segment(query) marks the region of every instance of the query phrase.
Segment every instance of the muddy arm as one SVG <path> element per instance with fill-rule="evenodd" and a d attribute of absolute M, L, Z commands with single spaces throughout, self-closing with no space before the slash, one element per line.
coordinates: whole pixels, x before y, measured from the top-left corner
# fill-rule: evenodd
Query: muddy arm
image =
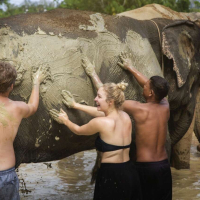
<path fill-rule="evenodd" d="M 43 66 L 42 66 L 38 68 L 38 70 L 34 73 L 32 72 L 33 87 L 32 90 L 28 104 L 22 103 L 20 104 L 23 117 L 24 118 L 26 118 L 32 115 L 37 111 L 39 103 L 39 89 L 40 85 L 49 75 L 48 68 L 46 68 Z"/>
<path fill-rule="evenodd" d="M 67 126 L 71 131 L 77 135 L 92 135 L 100 131 L 101 128 L 98 127 L 102 127 L 98 125 L 100 124 L 99 123 L 99 119 L 93 119 L 89 122 L 88 123 L 81 126 L 78 125 L 70 121 L 66 112 L 64 112 L 61 108 L 60 112 L 55 109 L 51 109 L 53 110 L 50 110 L 50 116 L 56 121 L 61 124 L 63 124 Z"/>
<path fill-rule="evenodd" d="M 131 56 L 132 55 L 126 52 L 121 52 L 120 56 L 119 56 L 121 60 L 121 62 L 118 62 L 118 66 L 119 65 L 124 69 L 130 71 L 131 73 L 135 78 L 142 88 L 145 84 L 148 80 L 149 79 L 136 69 L 134 67 L 130 58 Z"/>
<path fill-rule="evenodd" d="M 79 110 L 80 110 L 90 115 L 90 116 L 97 117 L 101 117 L 106 115 L 103 112 L 99 111 L 98 111 L 96 107 L 89 106 L 80 104 L 81 103 L 76 103 L 76 102 L 73 96 L 69 91 L 63 90 L 62 93 L 63 98 L 62 102 L 69 108 L 73 108 Z"/>
<path fill-rule="evenodd" d="M 103 84 L 97 74 L 95 70 L 95 68 L 94 64 L 91 63 L 87 57 L 86 56 L 83 60 L 82 58 L 82 65 L 85 70 L 86 74 L 90 77 L 92 81 L 94 86 L 95 86 L 96 90 L 98 90 Z"/>
<path fill-rule="evenodd" d="M 102 117 L 106 115 L 102 112 L 97 110 L 97 108 L 95 107 L 84 105 L 77 103 L 76 103 L 74 107 L 74 109 L 80 110 L 83 111 L 91 116 L 96 117 Z"/>

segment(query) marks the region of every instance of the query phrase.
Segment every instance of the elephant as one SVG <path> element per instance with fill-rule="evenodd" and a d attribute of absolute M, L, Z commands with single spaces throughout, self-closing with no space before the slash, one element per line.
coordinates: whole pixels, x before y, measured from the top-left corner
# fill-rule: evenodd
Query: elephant
<path fill-rule="evenodd" d="M 93 149 L 96 136 L 76 136 L 66 127 L 52 120 L 49 115 L 49 110 L 53 109 L 62 109 L 66 110 L 71 120 L 80 125 L 87 123 L 92 118 L 82 112 L 71 109 L 67 109 L 62 102 L 62 90 L 69 90 L 73 95 L 77 102 L 90 105 L 94 105 L 95 90 L 90 80 L 85 73 L 81 65 L 81 59 L 85 56 L 96 65 L 95 69 L 103 83 L 110 82 L 119 82 L 124 81 L 130 84 L 125 93 L 126 98 L 143 102 L 142 89 L 130 74 L 120 68 L 117 64 L 119 60 L 119 55 L 121 51 L 126 51 L 132 53 L 132 58 L 135 68 L 142 72 L 148 78 L 154 75 L 164 76 L 169 81 L 170 85 L 169 100 L 171 108 L 171 114 L 169 122 L 169 130 L 172 146 L 176 144 L 183 136 L 191 124 L 195 107 L 195 102 L 200 79 L 199 80 L 200 59 L 199 52 L 200 42 L 198 38 L 200 33 L 200 29 L 196 23 L 186 20 L 175 20 L 159 18 L 152 20 L 139 20 L 123 16 L 111 16 L 103 14 L 86 11 L 79 11 L 63 9 L 56 9 L 45 13 L 33 14 L 26 14 L 0 19 L 0 60 L 9 62 L 14 65 L 17 70 L 18 77 L 10 99 L 27 101 L 31 91 L 31 70 L 40 66 L 45 66 L 49 68 L 49 79 L 41 85 L 40 92 L 40 102 L 38 110 L 34 116 L 23 120 L 14 143 L 16 155 L 16 167 L 23 163 L 51 161 L 61 159 L 81 151 Z M 167 148 L 170 152 L 170 138 L 167 141 Z M 134 155 L 134 141 L 131 150 Z M 162 31 L 162 38 L 158 29 Z"/>

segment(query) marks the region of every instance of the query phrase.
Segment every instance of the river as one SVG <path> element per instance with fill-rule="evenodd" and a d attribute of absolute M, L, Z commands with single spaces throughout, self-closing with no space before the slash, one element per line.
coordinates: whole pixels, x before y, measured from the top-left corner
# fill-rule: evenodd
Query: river
<path fill-rule="evenodd" d="M 46 163 L 41 163 L 21 164 L 17 171 L 20 181 L 20 194 L 21 200 L 91 200 L 93 196 L 94 185 L 90 185 L 90 173 L 95 161 L 96 155 L 95 149 L 90 151 L 81 152 L 66 158 L 59 161 L 48 162 Z M 176 170 L 173 168 L 171 168 L 172 172 L 173 184 L 173 200 L 191 200 L 200 199 L 200 153 L 197 153 L 196 148 L 198 141 L 193 134 L 193 138 L 191 148 L 191 165 L 190 170 Z"/>

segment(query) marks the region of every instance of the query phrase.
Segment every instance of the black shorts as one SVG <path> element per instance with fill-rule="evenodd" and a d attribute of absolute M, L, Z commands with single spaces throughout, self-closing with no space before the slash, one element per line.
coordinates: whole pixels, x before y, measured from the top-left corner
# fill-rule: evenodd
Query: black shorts
<path fill-rule="evenodd" d="M 136 168 L 138 172 L 140 178 L 141 186 L 142 190 L 143 200 L 172 200 L 172 179 L 170 165 L 167 159 L 166 160 L 155 162 L 136 162 Z"/>
<path fill-rule="evenodd" d="M 141 190 L 139 178 L 138 174 L 132 161 L 127 161 L 129 162 L 121 163 L 101 163 L 101 165 L 97 175 L 95 186 L 94 196 L 94 200 L 141 200 Z"/>

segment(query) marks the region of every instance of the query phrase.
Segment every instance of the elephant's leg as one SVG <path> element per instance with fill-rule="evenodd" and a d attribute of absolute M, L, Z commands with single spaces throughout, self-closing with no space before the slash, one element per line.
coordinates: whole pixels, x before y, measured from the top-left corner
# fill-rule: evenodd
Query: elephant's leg
<path fill-rule="evenodd" d="M 193 119 L 191 124 L 188 130 L 181 140 L 176 144 L 172 147 L 172 157 L 171 161 L 172 167 L 175 167 L 177 169 L 189 169 L 190 167 L 190 150 L 192 138 L 192 134 L 194 129 L 195 116 L 195 112 L 194 114 Z"/>
<path fill-rule="evenodd" d="M 199 142 L 200 142 L 200 88 L 199 88 L 197 97 L 196 101 L 196 105 L 195 114 L 196 115 L 195 119 L 194 132 Z M 200 151 L 200 143 L 197 147 L 197 150 Z"/>

